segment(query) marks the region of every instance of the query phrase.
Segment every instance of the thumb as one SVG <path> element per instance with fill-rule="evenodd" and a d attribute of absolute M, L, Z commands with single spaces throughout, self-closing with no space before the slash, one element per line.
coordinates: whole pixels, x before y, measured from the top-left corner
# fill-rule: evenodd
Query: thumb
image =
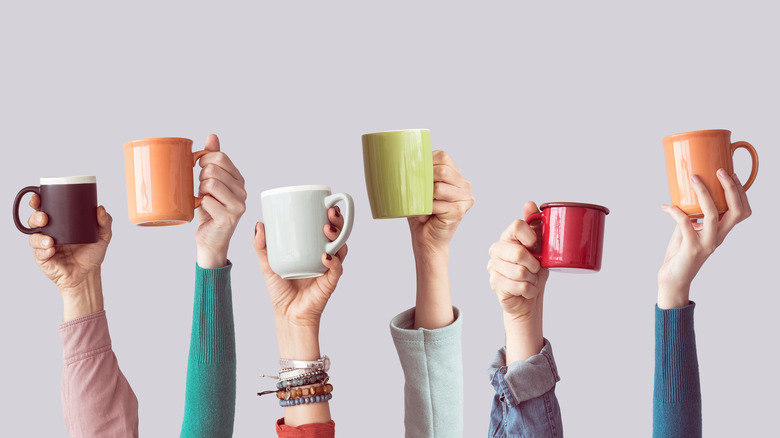
<path fill-rule="evenodd" d="M 99 240 L 104 241 L 107 245 L 110 241 L 112 236 L 112 232 L 111 227 L 113 220 L 111 216 L 107 212 L 105 208 L 101 204 L 97 209 L 98 236 Z"/>
<path fill-rule="evenodd" d="M 539 210 L 536 203 L 532 201 L 529 201 L 524 204 L 523 211 L 523 217 L 525 218 L 529 216 L 534 213 L 539 212 Z"/>
<path fill-rule="evenodd" d="M 220 150 L 220 143 L 218 137 L 214 134 L 210 134 L 207 139 L 205 144 L 204 149 L 213 152 L 219 152 Z"/>
<path fill-rule="evenodd" d="M 267 245 L 266 243 L 264 225 L 262 222 L 257 222 L 255 228 L 255 233 L 253 241 L 253 245 L 259 261 L 260 266 L 264 276 L 275 275 L 272 270 L 268 261 Z"/>

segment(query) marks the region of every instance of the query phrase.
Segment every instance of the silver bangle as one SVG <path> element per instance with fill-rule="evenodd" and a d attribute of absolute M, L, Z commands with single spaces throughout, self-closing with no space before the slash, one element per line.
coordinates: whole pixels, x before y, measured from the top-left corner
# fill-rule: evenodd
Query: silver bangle
<path fill-rule="evenodd" d="M 297 378 L 305 377 L 309 377 L 314 375 L 321 374 L 324 372 L 323 370 L 306 368 L 308 369 L 288 369 L 280 370 L 278 376 L 279 380 L 289 380 Z"/>
<path fill-rule="evenodd" d="M 325 355 L 314 361 L 308 361 L 284 359 L 280 359 L 279 364 L 280 369 L 284 370 L 287 369 L 313 369 L 322 370 L 326 372 L 330 369 L 330 361 L 329 356 Z"/>

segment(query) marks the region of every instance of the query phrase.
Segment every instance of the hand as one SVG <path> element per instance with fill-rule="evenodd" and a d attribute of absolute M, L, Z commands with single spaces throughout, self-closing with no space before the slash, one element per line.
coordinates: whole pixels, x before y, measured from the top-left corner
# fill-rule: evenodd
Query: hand
<path fill-rule="evenodd" d="M 412 236 L 412 242 L 415 254 L 422 252 L 431 253 L 446 251 L 450 241 L 458 225 L 467 211 L 474 205 L 475 199 L 471 194 L 471 183 L 462 175 L 452 159 L 446 152 L 437 150 L 433 152 L 434 180 L 433 202 L 432 215 L 411 217 L 408 220 Z"/>
<path fill-rule="evenodd" d="M 541 314 L 541 300 L 550 271 L 542 268 L 540 263 L 528 248 L 535 248 L 541 223 L 532 226 L 521 220 L 515 220 L 502 234 L 500 240 L 492 245 L 489 250 L 490 258 L 487 268 L 490 274 L 490 284 L 492 289 L 496 293 L 505 315 L 515 320 L 526 320 Z M 534 202 L 528 202 L 524 205 L 523 212 L 524 218 L 539 210 Z"/>
<path fill-rule="evenodd" d="M 253 244 L 258 257 L 261 269 L 265 278 L 276 317 L 298 327 L 319 327 L 320 319 L 328 300 L 334 291 L 343 272 L 342 264 L 347 254 L 348 249 L 346 244 L 334 255 L 322 254 L 322 263 L 328 269 L 324 275 L 315 278 L 291 280 L 282 278 L 271 270 L 268 260 L 264 226 L 263 222 L 257 222 Z M 338 207 L 333 207 L 328 210 L 328 217 L 330 224 L 324 226 L 324 233 L 330 241 L 336 240 L 344 223 L 344 219 Z"/>
<path fill-rule="evenodd" d="M 677 207 L 663 205 L 662 209 L 674 219 L 677 223 L 666 252 L 664 262 L 658 273 L 658 307 L 663 309 L 683 307 L 689 305 L 689 294 L 691 282 L 707 259 L 724 240 L 733 227 L 750 216 L 752 212 L 745 192 L 736 174 L 728 175 L 724 169 L 718 169 L 717 176 L 724 190 L 728 209 L 720 218 L 714 202 L 707 189 L 699 177 L 695 175 L 691 178 L 704 218 L 702 223 L 692 222 L 690 218 Z"/>
<path fill-rule="evenodd" d="M 212 152 L 203 156 L 198 162 L 202 169 L 199 176 L 199 196 L 203 196 L 201 206 L 198 210 L 198 216 L 199 226 L 196 233 L 196 240 L 198 249 L 197 260 L 200 267 L 204 269 L 210 269 L 223 267 L 227 265 L 227 254 L 230 240 L 241 217 L 246 209 L 245 203 L 247 195 L 244 178 L 226 154 L 220 152 L 220 144 L 217 136 L 211 133 L 206 142 L 205 149 Z"/>
<path fill-rule="evenodd" d="M 99 206 L 96 211 L 98 226 L 98 242 L 90 244 L 62 245 L 54 245 L 51 237 L 38 233 L 30 236 L 29 243 L 33 250 L 33 256 L 44 274 L 55 283 L 62 295 L 64 306 L 64 321 L 69 321 L 85 315 L 103 310 L 102 286 L 100 276 L 100 269 L 112 234 L 111 229 L 112 219 L 103 206 Z M 48 221 L 48 216 L 40 210 L 40 199 L 37 194 L 33 194 L 29 204 L 35 211 L 28 220 L 30 227 L 44 227 Z"/>
<path fill-rule="evenodd" d="M 525 359 L 539 353 L 544 345 L 543 332 L 543 296 L 549 273 L 533 255 L 529 249 L 535 247 L 540 233 L 540 223 L 532 226 L 521 220 L 516 220 L 502 234 L 500 240 L 492 245 L 489 250 L 490 258 L 487 268 L 490 274 L 490 284 L 502 307 L 506 334 L 506 364 Z M 539 211 L 535 203 L 527 202 L 523 209 L 524 218 Z"/>

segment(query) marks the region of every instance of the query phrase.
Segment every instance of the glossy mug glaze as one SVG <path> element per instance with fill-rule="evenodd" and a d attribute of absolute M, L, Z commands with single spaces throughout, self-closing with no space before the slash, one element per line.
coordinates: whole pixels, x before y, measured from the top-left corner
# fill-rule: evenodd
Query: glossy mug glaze
<path fill-rule="evenodd" d="M 538 221 L 542 223 L 541 242 L 536 245 L 540 252 L 532 252 L 544 268 L 554 271 L 569 272 L 598 272 L 601 268 L 605 223 L 605 217 L 610 211 L 601 205 L 566 202 L 543 203 L 540 207 L 541 212 L 533 213 L 524 220 L 531 225 Z"/>
<path fill-rule="evenodd" d="M 746 191 L 753 183 L 758 171 L 758 156 L 756 150 L 750 143 L 743 141 L 731 143 L 731 132 L 727 130 L 702 130 L 670 135 L 663 139 L 671 203 L 693 218 L 699 218 L 703 216 L 696 194 L 690 179 L 694 175 L 698 175 L 711 195 L 719 212 L 724 213 L 728 209 L 724 191 L 716 175 L 718 168 L 724 168 L 729 174 L 733 174 L 733 155 L 737 149 L 744 148 L 750 154 L 752 161 L 751 173 L 743 186 Z"/>
<path fill-rule="evenodd" d="M 194 210 L 199 207 L 202 199 L 194 196 L 193 181 L 193 169 L 198 159 L 210 151 L 191 152 L 193 141 L 185 138 L 164 137 L 135 140 L 125 143 L 124 147 L 127 193 L 129 219 L 134 224 L 146 226 L 161 226 L 174 225 L 190 222 L 194 217 Z"/>
<path fill-rule="evenodd" d="M 13 217 L 15 225 L 20 231 L 26 234 L 42 233 L 51 237 L 55 245 L 96 243 L 98 239 L 96 176 L 72 176 L 70 177 L 40 178 L 40 186 L 32 186 L 26 187 L 19 191 L 14 201 L 13 212 Z M 48 222 L 44 227 L 29 228 L 23 225 L 19 218 L 19 211 L 20 203 L 24 195 L 30 192 L 38 194 L 40 198 L 40 208 L 48 217 Z"/>
<path fill-rule="evenodd" d="M 345 193 L 331 194 L 330 187 L 322 185 L 305 185 L 277 188 L 261 192 L 261 200 L 269 264 L 274 272 L 283 278 L 290 279 L 312 278 L 323 275 L 327 270 L 321 259 L 323 253 L 334 255 L 345 244 L 351 233 L 354 220 L 354 204 L 351 196 Z M 338 237 L 332 242 L 324 235 L 324 227 L 329 224 L 328 210 L 339 202 L 344 202 L 343 216 L 344 224 Z"/>
<path fill-rule="evenodd" d="M 433 162 L 430 138 L 430 131 L 426 129 L 410 129 L 404 130 L 380 132 L 362 135 L 362 141 L 365 179 L 373 218 L 378 219 L 428 215 L 432 214 L 433 192 Z"/>

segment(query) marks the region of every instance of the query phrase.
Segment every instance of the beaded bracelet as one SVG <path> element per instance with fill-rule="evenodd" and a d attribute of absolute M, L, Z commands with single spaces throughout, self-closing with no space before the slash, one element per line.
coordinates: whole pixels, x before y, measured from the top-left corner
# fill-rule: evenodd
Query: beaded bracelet
<path fill-rule="evenodd" d="M 313 403 L 326 402 L 332 399 L 332 393 L 328 393 L 330 394 L 311 396 L 312 397 L 299 398 L 287 400 L 279 400 L 280 407 L 287 407 L 299 405 L 304 404 L 309 404 Z"/>
<path fill-rule="evenodd" d="M 301 398 L 318 395 L 324 395 L 332 392 L 333 388 L 332 384 L 317 384 L 303 387 L 300 387 L 277 391 L 277 398 L 287 400 Z"/>
<path fill-rule="evenodd" d="M 321 383 L 325 383 L 329 377 L 327 373 L 318 373 L 313 375 L 287 380 L 280 380 L 276 385 L 278 389 L 282 390 L 291 387 L 296 387 L 310 384 Z"/>

